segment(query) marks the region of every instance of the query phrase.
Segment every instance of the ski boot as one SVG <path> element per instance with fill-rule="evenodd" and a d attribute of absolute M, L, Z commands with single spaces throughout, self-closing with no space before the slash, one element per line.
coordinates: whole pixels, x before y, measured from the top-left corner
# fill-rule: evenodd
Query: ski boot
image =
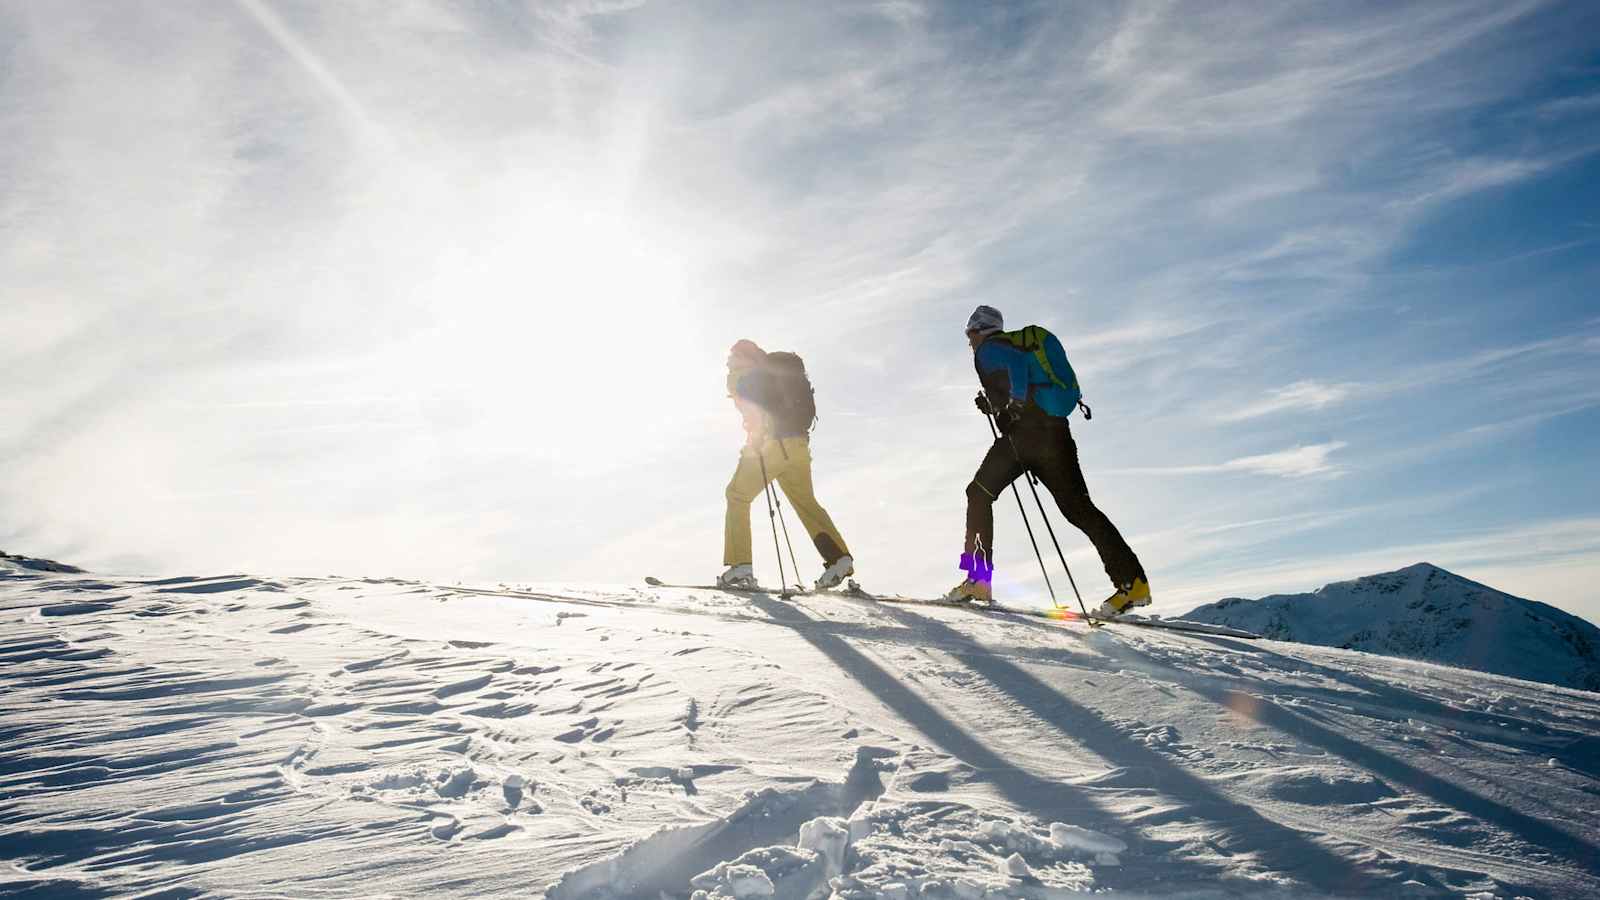
<path fill-rule="evenodd" d="M 992 603 L 992 591 L 990 582 L 976 580 L 968 578 L 945 594 L 943 598 L 946 603 L 969 603 L 973 602 Z"/>
<path fill-rule="evenodd" d="M 752 564 L 735 564 L 716 578 L 717 587 L 747 590 L 758 587 Z"/>
<path fill-rule="evenodd" d="M 853 559 L 849 554 L 840 557 L 827 567 L 815 583 L 815 589 L 824 590 L 834 588 L 840 585 L 845 579 L 854 574 Z"/>
<path fill-rule="evenodd" d="M 1108 619 L 1115 618 L 1131 609 L 1150 605 L 1152 601 L 1149 585 L 1144 577 L 1138 577 L 1129 585 L 1120 588 L 1110 597 L 1105 600 L 1094 612 L 1095 616 Z"/>

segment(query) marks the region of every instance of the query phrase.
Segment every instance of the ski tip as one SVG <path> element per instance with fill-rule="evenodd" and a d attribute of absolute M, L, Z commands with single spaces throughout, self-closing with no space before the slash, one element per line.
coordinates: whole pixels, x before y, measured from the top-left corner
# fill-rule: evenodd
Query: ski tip
<path fill-rule="evenodd" d="M 648 585 L 660 587 L 660 586 L 664 586 L 665 583 L 659 579 L 653 576 L 647 576 L 644 580 Z"/>

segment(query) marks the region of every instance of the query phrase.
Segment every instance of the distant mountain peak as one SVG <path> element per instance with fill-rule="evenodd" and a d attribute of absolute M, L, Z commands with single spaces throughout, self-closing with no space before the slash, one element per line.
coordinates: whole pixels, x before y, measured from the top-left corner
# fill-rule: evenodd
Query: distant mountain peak
<path fill-rule="evenodd" d="M 69 565 L 49 560 L 10 554 L 0 550 L 0 562 L 8 563 L 23 568 L 38 571 L 45 571 L 65 573 L 83 573 L 82 569 Z"/>
<path fill-rule="evenodd" d="M 1270 638 L 1416 659 L 1600 692 L 1600 627 L 1543 603 L 1513 596 L 1424 561 L 1400 569 L 1329 584 L 1311 593 L 1267 596 L 1256 600 L 1229 598 L 1199 607 L 1184 618 L 1256 631 Z"/>

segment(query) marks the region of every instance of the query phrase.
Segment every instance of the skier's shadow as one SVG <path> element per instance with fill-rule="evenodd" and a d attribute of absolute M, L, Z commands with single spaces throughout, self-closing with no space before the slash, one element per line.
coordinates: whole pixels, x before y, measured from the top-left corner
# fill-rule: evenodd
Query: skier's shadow
<path fill-rule="evenodd" d="M 1440 727 L 1474 733 L 1477 737 L 1499 744 L 1557 759 L 1569 768 L 1600 779 L 1600 740 L 1584 732 L 1553 727 L 1544 722 L 1503 712 L 1473 710 L 1452 706 L 1431 697 L 1350 671 L 1317 664 L 1302 658 L 1286 656 L 1267 647 L 1218 636 L 1193 635 L 1217 646 L 1275 661 L 1282 670 L 1309 673 L 1343 684 L 1394 709 L 1406 709 Z M 1306 693 L 1314 692 L 1336 703 L 1348 703 L 1350 699 L 1341 692 L 1322 688 L 1305 688 Z M 1520 730 L 1514 731 L 1506 725 L 1513 722 Z M 1450 738 L 1464 744 L 1465 740 Z"/>
<path fill-rule="evenodd" d="M 887 611 L 908 627 L 921 628 L 943 641 L 964 642 L 973 651 L 959 657 L 963 663 L 1066 737 L 1113 764 L 1147 770 L 1151 776 L 1151 786 L 1184 802 L 1184 812 L 1212 821 L 1220 833 L 1222 845 L 1227 851 L 1253 855 L 1274 871 L 1293 873 L 1317 889 L 1340 896 L 1370 893 L 1388 883 L 1332 852 L 1300 832 L 1265 817 L 1249 806 L 1225 796 L 1205 780 L 1174 764 L 1167 756 L 1130 737 L 1095 711 L 1071 700 L 1013 662 L 995 655 L 936 619 L 899 609 Z"/>
<path fill-rule="evenodd" d="M 1102 737 L 1096 752 L 1108 759 L 1153 770 L 1163 791 L 1178 789 L 1197 814 L 1205 815 L 1208 804 L 1217 823 L 1227 832 L 1229 822 L 1246 822 L 1252 835 L 1271 834 L 1264 847 L 1246 836 L 1237 841 L 1238 852 L 1254 854 L 1283 871 L 1306 870 L 1308 882 L 1341 895 L 1367 892 L 1380 883 L 1306 838 L 1220 795 L 1199 779 L 1176 767 L 1148 748 L 1116 732 L 1091 711 L 1075 705 L 1013 664 L 993 656 L 958 632 L 932 620 L 896 610 L 888 612 L 904 626 L 934 631 L 950 647 L 970 649 L 960 658 L 1043 719 L 1083 743 L 1085 736 L 1058 724 L 1063 717 L 1080 720 L 1084 729 Z M 1102 809 L 1092 797 L 1066 783 L 1040 777 L 1005 759 L 903 684 L 899 679 L 832 632 L 808 626 L 824 624 L 793 606 L 757 594 L 750 601 L 774 621 L 789 626 L 913 727 L 949 754 L 979 771 L 1010 804 L 1044 822 L 1064 820 L 1113 833 L 1126 830 L 1115 814 Z M 1133 888 L 1155 877 L 1190 884 L 1214 883 L 1223 873 L 1196 861 L 1166 852 L 1164 865 L 1154 872 L 1145 866 L 1096 871 L 1096 880 L 1111 888 Z"/>
<path fill-rule="evenodd" d="M 1210 683 L 1206 676 L 1180 670 L 1120 642 L 1107 647 L 1107 654 L 1133 668 L 1167 677 L 1217 705 L 1339 757 L 1360 768 L 1477 819 L 1498 826 L 1534 848 L 1564 857 L 1581 869 L 1600 876 L 1600 845 L 1523 813 L 1357 741 L 1299 713 L 1293 712 L 1262 696 Z M 1373 691 L 1399 705 L 1427 705 L 1429 699 L 1344 672 L 1342 676 L 1296 659 L 1295 665 L 1317 669 L 1332 677 Z M 1273 653 L 1265 648 L 1250 647 L 1256 653 Z M 1439 705 L 1443 709 L 1457 714 L 1461 711 Z"/>

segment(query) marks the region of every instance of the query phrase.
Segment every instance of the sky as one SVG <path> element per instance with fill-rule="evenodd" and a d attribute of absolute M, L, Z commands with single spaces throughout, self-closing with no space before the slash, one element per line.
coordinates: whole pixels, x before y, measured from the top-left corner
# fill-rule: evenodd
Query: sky
<path fill-rule="evenodd" d="M 442 581 L 707 581 L 720 571 L 724 495 L 743 435 L 723 384 L 726 348 L 739 337 L 802 354 L 818 394 L 814 479 L 870 590 L 931 594 L 957 582 L 966 485 L 989 444 L 962 326 L 978 302 L 1061 337 L 1095 417 L 1072 423 L 1091 493 L 1142 557 L 1161 613 L 1220 598 L 1296 591 L 1424 561 L 1600 621 L 1600 154 L 1600 6 L 1582 2 L 1319 3 L 519 2 L 0 2 L 0 508 L 0 548 L 119 573 L 396 575 Z M 1019 603 L 1046 597 L 1013 500 L 997 504 L 997 593 Z M 1091 604 L 1110 591 L 1092 548 L 1051 509 L 1078 584 Z M 761 503 L 753 509 L 759 575 L 776 582 Z M 821 565 L 803 539 L 796 549 L 808 579 Z"/>

